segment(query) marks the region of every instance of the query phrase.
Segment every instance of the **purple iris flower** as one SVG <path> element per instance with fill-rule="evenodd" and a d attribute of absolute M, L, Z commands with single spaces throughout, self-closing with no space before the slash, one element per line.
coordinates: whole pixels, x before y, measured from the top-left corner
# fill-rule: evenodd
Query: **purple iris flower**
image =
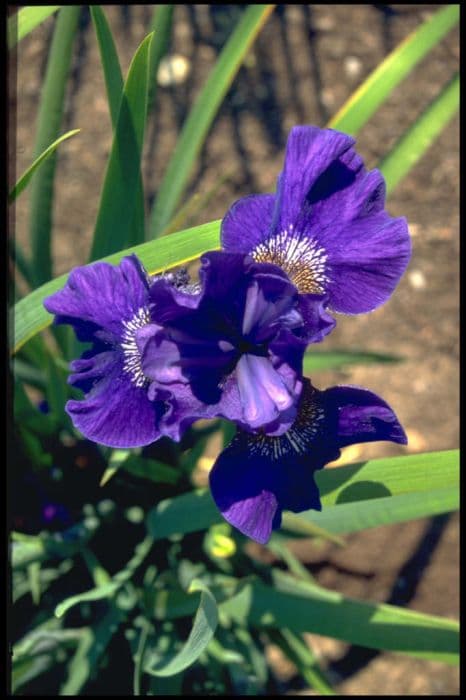
<path fill-rule="evenodd" d="M 393 218 L 384 210 L 385 186 L 383 177 L 378 170 L 367 171 L 361 158 L 353 148 L 355 141 L 352 137 L 331 129 L 323 129 L 313 126 L 296 126 L 291 131 L 287 143 L 284 167 L 278 179 L 276 194 L 250 195 L 235 202 L 222 221 L 221 238 L 223 250 L 249 254 L 257 261 L 277 264 L 285 271 L 301 293 L 328 294 L 328 307 L 334 311 L 354 314 L 371 311 L 386 301 L 395 288 L 409 262 L 411 250 L 409 234 L 405 218 Z"/>
<path fill-rule="evenodd" d="M 71 364 L 72 373 L 67 381 L 85 392 L 84 400 L 69 400 L 65 407 L 75 426 L 89 439 L 109 446 L 125 448 L 146 445 L 161 437 L 158 421 L 165 408 L 162 401 L 150 401 L 147 395 L 147 381 L 142 372 L 136 334 L 151 323 L 149 291 L 150 280 L 135 255 L 124 258 L 118 266 L 102 262 L 73 269 L 64 288 L 45 299 L 44 306 L 51 313 L 56 314 L 55 323 L 72 325 L 78 338 L 83 341 L 91 341 L 94 346 Z"/>
<path fill-rule="evenodd" d="M 280 436 L 265 435 L 262 431 L 252 432 L 239 430 L 228 447 L 219 456 L 210 474 L 210 486 L 213 497 L 224 518 L 244 534 L 262 544 L 269 540 L 272 530 L 280 527 L 283 509 L 300 512 L 310 509 L 321 510 L 319 492 L 314 479 L 314 472 L 339 457 L 341 448 L 351 444 L 384 440 L 406 445 L 406 436 L 392 409 L 379 397 L 366 389 L 350 386 L 337 386 L 321 391 L 313 387 L 308 379 L 303 379 L 304 384 L 298 407 L 297 417 L 289 430 Z"/>
<path fill-rule="evenodd" d="M 308 295 L 305 311 L 307 318 L 312 317 L 312 324 L 305 330 L 301 302 L 295 286 L 291 283 L 286 273 L 274 264 L 256 263 L 247 256 L 218 251 L 205 254 L 201 260 L 199 293 L 195 294 L 177 288 L 162 278 L 154 282 L 150 290 L 155 326 L 141 331 L 139 344 L 142 354 L 141 366 L 144 376 L 150 379 L 149 397 L 166 390 L 170 407 L 161 418 L 161 430 L 178 440 L 179 433 L 197 418 L 225 417 L 248 429 L 261 428 L 269 434 L 280 434 L 290 427 L 296 415 L 296 408 L 302 387 L 302 358 L 308 342 L 317 342 L 334 326 L 334 320 L 324 312 L 322 295 Z"/>

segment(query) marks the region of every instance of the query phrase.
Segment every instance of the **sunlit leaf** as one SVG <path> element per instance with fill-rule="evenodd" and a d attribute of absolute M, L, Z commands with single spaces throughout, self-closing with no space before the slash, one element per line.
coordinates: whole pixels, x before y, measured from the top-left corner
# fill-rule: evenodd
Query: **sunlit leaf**
<path fill-rule="evenodd" d="M 459 5 L 450 5 L 439 10 L 406 38 L 398 47 L 387 56 L 351 96 L 343 106 L 330 121 L 328 126 L 352 135 L 356 134 L 391 93 L 396 86 L 406 77 L 419 62 L 459 21 Z"/>
<path fill-rule="evenodd" d="M 177 141 L 176 147 L 165 172 L 150 218 L 148 233 L 148 238 L 155 238 L 164 230 L 170 221 L 189 179 L 196 158 L 202 146 L 208 131 L 224 97 L 247 53 L 274 6 L 258 4 L 250 6 L 246 9 L 218 58 L 203 88 L 189 114 Z"/>
<path fill-rule="evenodd" d="M 35 28 L 51 15 L 57 11 L 61 6 L 31 6 L 21 8 L 14 15 L 9 17 L 7 30 L 8 34 L 8 49 L 12 48 Z"/>
<path fill-rule="evenodd" d="M 381 162 L 378 166 L 385 178 L 388 194 L 396 187 L 429 148 L 442 130 L 458 110 L 460 97 L 459 86 L 459 76 L 457 73 L 452 79 L 416 120 L 412 126 L 408 129 L 386 157 Z"/>
<path fill-rule="evenodd" d="M 9 202 L 14 201 L 25 188 L 27 186 L 33 175 L 43 162 L 52 155 L 60 143 L 74 135 L 79 133 L 80 129 L 75 129 L 66 133 L 54 141 L 31 165 L 19 179 L 9 194 Z"/>

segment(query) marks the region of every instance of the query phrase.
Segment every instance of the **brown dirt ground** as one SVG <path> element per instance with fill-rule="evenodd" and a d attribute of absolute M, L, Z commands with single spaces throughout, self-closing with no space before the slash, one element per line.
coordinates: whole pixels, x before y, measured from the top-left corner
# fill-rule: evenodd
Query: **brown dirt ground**
<path fill-rule="evenodd" d="M 380 444 L 350 447 L 343 458 L 352 461 L 387 455 L 456 448 L 459 440 L 459 357 L 458 326 L 459 258 L 458 179 L 459 119 L 455 117 L 423 158 L 389 198 L 389 212 L 408 218 L 413 242 L 413 256 L 408 270 L 391 300 L 376 312 L 356 317 L 339 316 L 336 329 L 326 341 L 326 348 L 358 349 L 401 355 L 405 360 L 399 364 L 348 368 L 343 371 L 322 373 L 313 380 L 319 388 L 342 382 L 363 385 L 382 395 L 394 407 L 409 436 L 408 447 Z M 248 193 L 273 191 L 282 162 L 287 132 L 297 122 L 324 125 L 384 56 L 441 5 L 280 5 L 267 22 L 213 125 L 187 194 L 208 192 L 226 175 L 206 208 L 186 224 L 195 224 L 221 217 L 234 200 Z M 324 586 L 368 600 L 399 602 L 413 610 L 459 618 L 459 570 L 458 519 L 456 515 L 383 527 L 350 536 L 344 549 L 305 542 L 298 552 Z M 98 205 L 99 191 L 111 142 L 111 129 L 97 43 L 87 16 L 83 14 L 62 130 L 81 128 L 82 132 L 61 147 L 57 169 L 54 220 L 54 258 L 56 275 L 85 262 Z M 191 75 L 181 86 L 158 89 L 158 112 L 148 125 L 143 170 L 149 205 L 175 143 L 180 124 L 209 71 L 240 6 L 228 5 L 219 10 L 206 5 L 177 5 L 171 51 L 185 56 L 191 63 Z M 340 642 L 310 635 L 311 642 L 332 676 L 340 695 L 455 695 L 459 693 L 458 671 L 447 666 L 385 653 L 371 657 Z M 394 92 L 358 135 L 358 150 L 373 168 L 459 67 L 458 32 L 452 31 Z M 53 22 L 52 17 L 21 42 L 18 50 L 16 172 L 21 174 L 31 161 L 40 88 Z M 124 75 L 137 46 L 149 29 L 151 6 L 109 6 L 104 8 L 115 35 Z M 15 236 L 27 251 L 28 191 L 20 198 L 15 215 Z M 293 670 L 270 648 L 279 677 L 284 679 L 284 692 L 298 688 Z"/>

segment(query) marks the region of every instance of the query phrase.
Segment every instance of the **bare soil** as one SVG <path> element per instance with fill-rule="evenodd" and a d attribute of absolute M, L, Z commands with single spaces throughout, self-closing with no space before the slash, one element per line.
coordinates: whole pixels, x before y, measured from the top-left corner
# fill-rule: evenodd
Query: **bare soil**
<path fill-rule="evenodd" d="M 362 366 L 316 375 L 313 382 L 321 389 L 339 382 L 363 385 L 382 395 L 396 411 L 410 438 L 407 448 L 380 443 L 348 448 L 342 459 L 352 461 L 388 455 L 457 448 L 459 440 L 459 344 L 458 340 L 459 280 L 459 132 L 457 116 L 389 198 L 388 209 L 393 215 L 408 217 L 414 251 L 408 271 L 390 301 L 371 314 L 354 317 L 338 316 L 336 330 L 325 340 L 326 348 L 357 349 L 399 355 L 404 361 L 391 365 Z M 216 118 L 186 195 L 215 190 L 206 208 L 185 223 L 190 225 L 222 217 L 234 200 L 252 192 L 273 192 L 282 161 L 288 130 L 297 123 L 324 125 L 362 81 L 398 43 L 442 5 L 280 5 L 266 23 Z M 393 602 L 411 609 L 459 619 L 459 518 L 454 514 L 375 529 L 350 536 L 344 549 L 304 542 L 297 553 L 324 586 L 362 599 Z M 103 174 L 111 143 L 111 128 L 97 43 L 87 11 L 83 9 L 62 129 L 81 128 L 80 134 L 61 146 L 57 169 L 54 220 L 54 259 L 56 275 L 86 261 L 96 215 Z M 190 63 L 190 76 L 180 85 L 157 88 L 157 108 L 149 121 L 143 165 L 148 211 L 184 119 L 242 6 L 177 5 L 170 52 L 183 55 Z M 352 647 L 310 634 L 310 640 L 334 680 L 340 695 L 459 695 L 458 670 L 444 665 Z M 373 168 L 457 70 L 459 59 L 458 32 L 453 30 L 420 64 L 362 129 L 356 144 L 368 166 Z M 48 19 L 18 46 L 16 172 L 21 174 L 32 160 L 37 109 L 54 19 Z M 137 46 L 149 30 L 152 6 L 108 6 L 104 7 L 115 37 L 124 75 Z M 294 671 L 273 648 L 269 649 L 278 677 L 283 679 L 283 692 L 313 693 L 300 686 Z M 17 240 L 28 250 L 28 191 L 20 197 L 15 216 Z"/>

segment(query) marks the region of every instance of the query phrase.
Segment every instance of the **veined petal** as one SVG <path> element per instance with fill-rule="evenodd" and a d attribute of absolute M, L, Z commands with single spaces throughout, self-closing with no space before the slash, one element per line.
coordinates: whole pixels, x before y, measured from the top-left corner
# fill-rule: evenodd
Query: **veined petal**
<path fill-rule="evenodd" d="M 132 255 L 122 259 L 117 267 L 104 262 L 98 262 L 72 270 L 64 287 L 44 300 L 44 307 L 51 313 L 56 314 L 55 323 L 67 323 L 73 325 L 79 334 L 80 339 L 89 340 L 98 328 L 108 331 L 117 339 L 121 337 L 123 321 L 132 319 L 140 310 L 147 307 L 149 283 L 145 272 L 136 256 Z"/>
<path fill-rule="evenodd" d="M 123 369 L 121 360 L 115 352 L 115 361 L 111 364 L 101 364 L 101 357 L 96 355 L 94 377 L 100 375 L 87 395 L 81 400 L 69 400 L 65 407 L 75 426 L 86 438 L 111 447 L 120 448 L 138 447 L 152 443 L 161 436 L 158 426 L 158 421 L 164 410 L 163 404 L 149 401 L 146 389 L 131 383 Z M 81 368 L 89 378 L 92 368 L 87 360 L 88 365 L 75 365 L 75 369 Z"/>
<path fill-rule="evenodd" d="M 221 228 L 221 242 L 223 250 L 230 252 L 247 254 L 267 238 L 271 230 L 276 196 L 272 194 L 261 194 L 259 195 L 250 195 L 237 200 L 231 207 L 222 221 Z"/>
<path fill-rule="evenodd" d="M 288 230 L 289 226 L 296 224 L 306 198 L 312 187 L 318 179 L 336 159 L 343 155 L 356 142 L 353 138 L 343 133 L 330 129 L 323 129 L 313 126 L 295 126 L 290 132 L 287 143 L 284 167 L 278 181 L 276 208 L 276 221 L 272 234 Z"/>
<path fill-rule="evenodd" d="M 339 231 L 338 243 L 332 232 L 326 231 L 322 236 L 323 244 L 329 252 L 327 266 L 329 305 L 333 310 L 348 313 L 359 313 L 371 311 L 386 301 L 395 289 L 409 262 L 411 254 L 411 244 L 407 224 L 405 218 L 393 218 L 382 212 L 375 215 L 357 219 Z"/>

